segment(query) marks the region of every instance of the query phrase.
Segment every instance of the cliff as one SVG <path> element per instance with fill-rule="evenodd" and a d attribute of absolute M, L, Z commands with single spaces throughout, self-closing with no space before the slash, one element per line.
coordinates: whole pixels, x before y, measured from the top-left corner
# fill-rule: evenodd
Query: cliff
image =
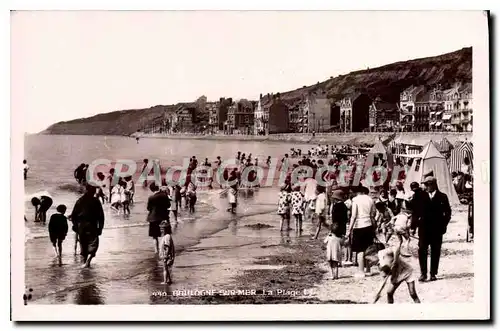
<path fill-rule="evenodd" d="M 311 86 L 307 86 L 291 91 L 279 93 L 281 98 L 291 102 L 299 100 L 309 93 L 324 92 L 330 98 L 336 101 L 362 90 L 367 93 L 373 98 L 379 96 L 387 102 L 398 102 L 400 92 L 412 85 L 421 85 L 432 86 L 441 85 L 443 89 L 449 87 L 456 82 L 472 82 L 472 48 L 470 47 L 453 52 L 437 56 L 407 61 L 398 62 L 379 67 L 356 71 L 329 79 Z M 156 123 L 162 123 L 165 112 L 174 112 L 176 105 L 158 105 L 150 108 L 118 111 L 102 114 L 91 117 L 56 123 L 45 130 L 43 134 L 71 134 L 94 135 L 130 135 L 138 130 Z M 272 95 L 268 94 L 263 97 L 264 104 L 271 99 Z"/>

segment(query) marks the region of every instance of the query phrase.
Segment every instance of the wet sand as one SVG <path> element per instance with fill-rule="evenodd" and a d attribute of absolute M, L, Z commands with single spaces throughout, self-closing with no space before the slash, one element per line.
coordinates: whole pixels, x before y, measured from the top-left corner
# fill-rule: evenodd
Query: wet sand
<path fill-rule="evenodd" d="M 214 289 L 218 292 L 205 295 L 199 291 L 207 289 L 196 287 L 190 288 L 168 287 L 164 289 L 163 295 L 154 298 L 153 303 L 184 304 L 243 304 L 324 303 L 351 304 L 371 303 L 382 279 L 377 267 L 372 268 L 372 276 L 357 280 L 353 276 L 357 269 L 355 266 L 339 268 L 339 280 L 327 280 L 327 267 L 320 239 L 326 235 L 326 229 L 317 241 L 310 238 L 314 228 L 311 224 L 305 224 L 303 235 L 298 238 L 293 230 L 287 233 L 279 234 L 279 217 L 273 213 L 266 215 L 245 217 L 239 220 L 230 231 L 234 231 L 240 236 L 266 238 L 261 242 L 257 242 L 233 250 L 231 264 L 225 265 L 220 269 L 224 276 Z M 461 206 L 455 210 L 443 243 L 438 280 L 434 282 L 416 283 L 417 291 L 422 303 L 445 303 L 470 302 L 474 301 L 473 242 L 465 243 L 466 215 L 466 208 Z M 395 294 L 395 303 L 408 303 L 412 302 L 404 283 Z M 412 264 L 417 279 L 419 275 L 417 253 L 417 242 L 414 238 L 411 242 Z M 248 225 L 264 224 L 272 226 L 253 230 Z M 385 291 L 377 304 L 386 303 Z M 389 245 L 395 245 L 397 239 L 393 237 Z"/>
<path fill-rule="evenodd" d="M 318 240 L 311 239 L 316 227 L 310 222 L 304 222 L 304 231 L 299 237 L 294 230 L 279 232 L 280 217 L 276 213 L 277 189 L 262 189 L 253 194 L 241 197 L 237 215 L 230 215 L 225 211 L 226 199 L 219 197 L 211 200 L 213 209 L 199 211 L 208 213 L 185 219 L 183 223 L 179 224 L 174 237 L 178 251 L 172 274 L 173 285 L 160 285 L 162 269 L 152 250 L 152 242 L 146 235 L 147 228 L 136 226 L 109 229 L 103 232 L 103 246 L 96 259 L 94 267 L 88 270 L 79 268 L 78 259 L 66 245 L 63 266 L 58 266 L 55 260 L 31 266 L 30 275 L 39 272 L 49 273 L 39 278 L 33 276 L 28 279 L 35 288 L 33 303 L 41 304 L 230 304 L 303 303 L 370 303 L 383 277 L 377 274 L 360 280 L 353 278 L 357 267 L 344 267 L 339 269 L 340 280 L 326 280 L 327 270 L 322 241 L 327 232 L 324 228 Z M 417 284 L 417 290 L 422 302 L 469 302 L 473 300 L 473 243 L 465 243 L 466 207 L 460 207 L 454 214 L 443 244 L 439 281 L 431 283 Z M 406 286 L 402 286 L 395 294 L 395 302 L 411 302 Z M 417 241 L 412 239 L 413 265 L 418 274 Z M 36 244 L 28 251 L 34 255 L 41 246 Z M 43 254 L 50 252 L 50 243 L 45 242 Z M 39 284 L 48 293 L 39 293 Z M 37 256 L 31 256 L 31 262 Z M 384 296 L 379 302 L 385 302 Z"/>

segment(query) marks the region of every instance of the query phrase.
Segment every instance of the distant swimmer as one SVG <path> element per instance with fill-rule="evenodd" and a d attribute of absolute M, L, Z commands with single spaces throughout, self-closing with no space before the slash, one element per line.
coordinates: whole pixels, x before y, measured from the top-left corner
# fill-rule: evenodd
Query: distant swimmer
<path fill-rule="evenodd" d="M 24 180 L 28 179 L 27 178 L 27 174 L 29 169 L 28 163 L 27 165 L 27 160 L 23 160 L 23 166 Z"/>

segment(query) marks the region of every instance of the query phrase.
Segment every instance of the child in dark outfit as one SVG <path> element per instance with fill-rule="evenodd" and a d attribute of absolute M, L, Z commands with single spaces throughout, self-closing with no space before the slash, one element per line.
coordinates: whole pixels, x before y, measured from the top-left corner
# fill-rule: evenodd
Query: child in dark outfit
<path fill-rule="evenodd" d="M 66 216 L 64 215 L 67 209 L 65 205 L 59 205 L 57 208 L 57 213 L 53 214 L 50 219 L 48 228 L 49 230 L 49 235 L 57 257 L 61 260 L 62 254 L 62 243 L 67 235 L 68 229 L 68 224 Z"/>

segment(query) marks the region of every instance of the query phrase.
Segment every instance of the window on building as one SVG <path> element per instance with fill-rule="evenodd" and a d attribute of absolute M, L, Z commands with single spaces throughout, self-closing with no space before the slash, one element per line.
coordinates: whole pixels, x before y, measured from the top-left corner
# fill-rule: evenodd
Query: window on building
<path fill-rule="evenodd" d="M 421 159 L 417 159 L 416 162 L 415 167 L 415 171 L 419 171 L 419 170 L 421 163 Z"/>

